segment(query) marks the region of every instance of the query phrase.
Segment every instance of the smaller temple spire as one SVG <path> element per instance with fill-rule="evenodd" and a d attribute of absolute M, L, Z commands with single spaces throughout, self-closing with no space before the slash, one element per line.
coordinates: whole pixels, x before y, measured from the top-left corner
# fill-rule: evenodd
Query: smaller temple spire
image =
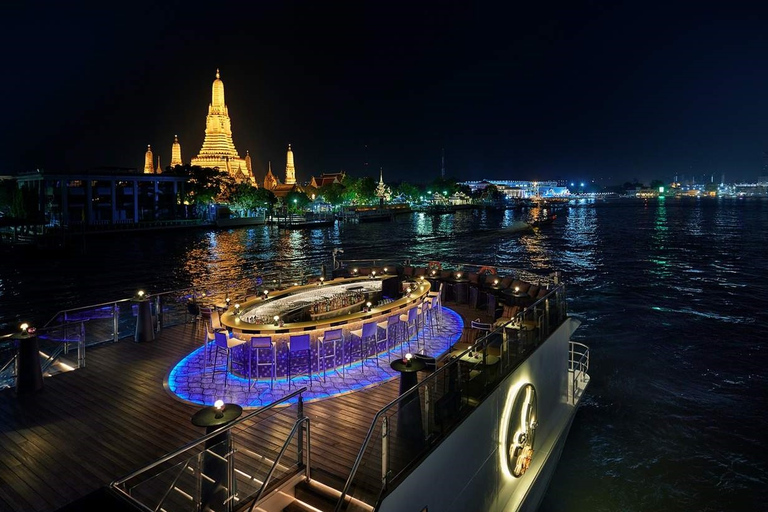
<path fill-rule="evenodd" d="M 153 154 L 151 150 L 151 145 L 147 144 L 147 150 L 145 154 L 145 158 L 144 171 L 145 174 L 154 174 L 153 162 L 154 158 L 153 159 Z"/>
<path fill-rule="evenodd" d="M 289 142 L 287 151 L 286 162 L 286 174 L 285 183 L 292 185 L 296 183 L 295 172 L 294 160 L 293 153 L 291 148 L 291 144 Z"/>
<path fill-rule="evenodd" d="M 181 149 L 177 134 L 174 137 L 174 141 L 172 145 L 172 155 L 170 165 L 173 169 L 174 167 L 184 165 L 181 156 Z"/>

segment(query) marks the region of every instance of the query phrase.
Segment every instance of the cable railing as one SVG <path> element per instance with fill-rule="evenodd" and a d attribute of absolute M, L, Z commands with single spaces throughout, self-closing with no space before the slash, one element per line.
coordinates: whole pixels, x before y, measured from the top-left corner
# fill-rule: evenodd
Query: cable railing
<path fill-rule="evenodd" d="M 108 486 L 124 499 L 143 511 L 174 510 L 241 510 L 251 502 L 251 507 L 279 481 L 302 471 L 308 476 L 310 461 L 309 419 L 304 415 L 302 394 L 307 390 L 303 387 L 272 403 L 216 429 L 122 478 L 114 481 Z M 288 416 L 294 419 L 288 435 L 282 434 Z M 290 402 L 298 396 L 296 403 Z"/>
<path fill-rule="evenodd" d="M 404 474 L 432 449 L 439 444 L 516 368 L 556 329 L 566 320 L 565 301 L 565 286 L 558 285 L 508 321 L 493 325 L 485 332 L 466 327 L 462 336 L 454 345 L 447 361 L 418 384 L 383 408 L 374 417 L 342 491 L 335 511 L 345 510 L 352 498 L 374 505 L 380 501 L 385 493 L 396 487 Z"/>
<path fill-rule="evenodd" d="M 83 367 L 85 366 L 85 321 L 71 321 L 34 330 L 34 341 L 38 346 L 37 355 L 39 359 L 40 371 L 43 376 L 49 376 Z M 20 340 L 12 333 L 0 337 L 0 389 L 13 387 L 16 383 L 19 376 L 18 359 Z M 31 367 L 27 366 L 23 371 L 32 371 Z M 71 353 L 75 349 L 75 356 Z"/>

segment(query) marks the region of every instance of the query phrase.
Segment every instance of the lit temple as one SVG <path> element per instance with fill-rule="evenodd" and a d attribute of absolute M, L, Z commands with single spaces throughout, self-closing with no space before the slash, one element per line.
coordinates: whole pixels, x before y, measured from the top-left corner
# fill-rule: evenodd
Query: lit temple
<path fill-rule="evenodd" d="M 225 170 L 239 182 L 246 181 L 256 184 L 250 166 L 250 158 L 244 159 L 239 156 L 232 139 L 231 123 L 227 107 L 225 103 L 224 86 L 217 68 L 216 77 L 212 86 L 212 101 L 209 106 L 206 122 L 205 136 L 202 148 L 197 156 L 191 159 L 191 165 L 203 167 L 216 168 L 223 171 Z"/>
<path fill-rule="evenodd" d="M 183 166 L 183 163 L 181 155 L 181 149 L 180 144 L 178 139 L 178 135 L 174 135 L 174 141 L 172 147 L 172 153 L 170 165 L 172 168 L 178 166 Z"/>
<path fill-rule="evenodd" d="M 286 174 L 285 185 L 292 185 L 296 183 L 295 174 L 294 160 L 293 153 L 291 149 L 291 145 L 289 143 L 287 153 Z"/>
<path fill-rule="evenodd" d="M 147 145 L 147 150 L 145 154 L 144 173 L 147 174 L 154 174 L 153 159 L 153 154 L 151 150 L 151 145 Z"/>

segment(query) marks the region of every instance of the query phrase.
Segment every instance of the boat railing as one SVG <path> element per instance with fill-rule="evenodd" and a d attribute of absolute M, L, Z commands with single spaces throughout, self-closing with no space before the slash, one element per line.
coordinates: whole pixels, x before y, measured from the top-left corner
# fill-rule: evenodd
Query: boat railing
<path fill-rule="evenodd" d="M 462 335 L 453 340 L 451 352 L 431 374 L 379 411 L 374 417 L 342 491 L 335 511 L 344 510 L 353 498 L 375 506 L 384 496 L 398 485 L 402 478 L 420 459 L 437 446 L 486 399 L 493 390 L 566 320 L 565 285 L 557 285 L 546 295 L 508 321 L 481 332 L 466 326 Z M 443 315 L 457 314 L 447 310 Z M 471 335 L 479 335 L 474 340 Z"/>
<path fill-rule="evenodd" d="M 138 316 L 138 304 L 135 297 L 126 297 L 111 301 L 64 309 L 57 312 L 37 331 L 41 349 L 41 369 L 45 376 L 85 366 L 86 349 L 135 336 Z M 151 322 L 155 335 L 165 328 L 180 325 L 192 325 L 200 320 L 200 307 L 206 305 L 217 307 L 249 300 L 258 296 L 266 289 L 271 290 L 280 289 L 289 284 L 307 284 L 307 278 L 286 274 L 273 274 L 266 278 L 224 280 L 202 285 L 164 291 L 147 295 L 150 302 Z M 12 332 L 0 337 L 0 388 L 13 386 L 15 381 L 14 364 L 17 350 L 14 343 L 2 341 L 15 333 Z M 77 347 L 77 358 L 71 357 L 69 352 Z"/>
<path fill-rule="evenodd" d="M 301 388 L 270 404 L 212 431 L 180 448 L 133 472 L 110 483 L 109 487 L 134 506 L 146 511 L 171 510 L 242 510 L 255 503 L 284 479 L 302 472 L 309 478 L 310 455 L 309 446 L 309 418 L 304 414 L 302 397 L 307 388 Z M 267 443 L 262 440 L 271 435 L 279 435 L 285 440 L 281 443 Z M 291 426 L 287 434 L 283 434 L 286 422 Z"/>
<path fill-rule="evenodd" d="M 36 329 L 34 334 L 37 341 L 41 375 L 48 376 L 85 367 L 85 321 L 79 320 Z M 18 378 L 16 364 L 18 353 L 17 341 L 14 337 L 15 332 L 0 337 L 0 389 L 14 387 Z"/>
<path fill-rule="evenodd" d="M 365 267 L 378 268 L 388 267 L 395 271 L 400 271 L 403 267 L 410 266 L 433 270 L 438 270 L 435 266 L 439 264 L 439 270 L 444 270 L 471 272 L 511 275 L 518 279 L 541 286 L 553 286 L 559 283 L 559 275 L 555 272 L 547 274 L 539 274 L 515 267 L 494 265 L 495 266 L 482 265 L 475 263 L 444 261 L 437 262 L 433 261 L 410 259 L 403 261 L 394 261 L 384 258 L 374 259 L 336 259 L 334 270 L 341 274 L 345 269 L 349 271 L 356 267 L 361 268 Z"/>
<path fill-rule="evenodd" d="M 588 346 L 580 342 L 570 341 L 569 352 L 569 369 L 571 373 L 571 403 L 575 405 L 578 401 L 579 395 L 588 376 L 590 357 L 590 350 Z"/>

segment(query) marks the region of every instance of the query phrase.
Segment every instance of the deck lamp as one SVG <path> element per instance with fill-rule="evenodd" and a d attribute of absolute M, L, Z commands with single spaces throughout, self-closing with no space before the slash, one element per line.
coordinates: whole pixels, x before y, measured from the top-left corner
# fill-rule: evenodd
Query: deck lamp
<path fill-rule="evenodd" d="M 357 268 L 353 268 L 352 272 L 354 273 L 352 274 L 357 274 L 358 270 Z"/>
<path fill-rule="evenodd" d="M 215 416 L 217 418 L 222 418 L 224 414 L 224 408 L 225 406 L 223 400 L 219 399 L 214 402 L 214 408 L 216 409 Z"/>
<path fill-rule="evenodd" d="M 431 270 L 431 274 L 433 277 L 436 273 L 436 270 L 434 269 Z"/>
<path fill-rule="evenodd" d="M 293 285 L 294 286 L 298 286 L 298 282 L 294 282 Z"/>
<path fill-rule="evenodd" d="M 518 293 L 519 291 L 519 286 L 515 286 L 514 291 L 515 289 L 515 293 Z"/>
<path fill-rule="evenodd" d="M 145 295 L 145 292 L 143 290 L 139 290 L 137 293 L 137 297 L 140 299 L 143 299 Z"/>
<path fill-rule="evenodd" d="M 461 279 L 462 273 L 460 272 L 459 271 L 456 275 L 457 280 L 458 279 Z"/>
<path fill-rule="evenodd" d="M 280 316 L 276 315 L 273 317 L 274 322 L 276 326 L 279 325 Z"/>
<path fill-rule="evenodd" d="M 324 283 L 324 277 L 322 276 L 318 279 L 320 279 L 320 285 L 323 285 Z"/>
<path fill-rule="evenodd" d="M 375 278 L 376 274 L 376 272 L 374 269 L 371 273 L 372 278 Z"/>
<path fill-rule="evenodd" d="M 25 322 L 20 325 L 20 329 L 22 333 L 26 334 L 27 333 L 29 328 L 29 324 Z"/>
<path fill-rule="evenodd" d="M 383 268 L 384 273 L 387 273 L 388 272 L 388 268 L 386 267 Z"/>
<path fill-rule="evenodd" d="M 240 311 L 240 306 L 237 302 L 234 306 L 235 312 L 235 317 L 236 315 L 239 319 Z"/>
<path fill-rule="evenodd" d="M 497 286 L 499 284 L 499 280 L 498 279 L 494 279 L 493 284 L 495 286 Z"/>
<path fill-rule="evenodd" d="M 366 311 L 370 311 L 372 304 L 370 301 L 367 301 L 366 304 Z"/>
<path fill-rule="evenodd" d="M 226 306 L 229 307 L 231 300 L 229 297 L 226 297 L 225 300 Z"/>
<path fill-rule="evenodd" d="M 269 290 L 265 289 L 263 292 L 264 296 L 265 301 L 268 297 Z"/>
<path fill-rule="evenodd" d="M 406 353 L 405 358 L 405 362 L 406 366 L 410 366 L 411 365 L 411 361 L 413 357 L 414 356 L 410 353 Z"/>

